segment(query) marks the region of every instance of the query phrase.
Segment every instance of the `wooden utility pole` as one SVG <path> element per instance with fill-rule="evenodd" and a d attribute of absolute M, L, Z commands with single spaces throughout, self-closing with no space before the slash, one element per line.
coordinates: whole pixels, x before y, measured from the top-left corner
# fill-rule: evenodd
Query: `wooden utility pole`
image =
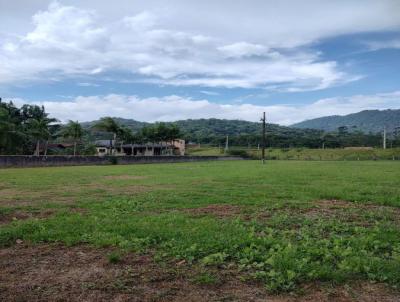
<path fill-rule="evenodd" d="M 262 164 L 266 163 L 265 162 L 265 154 L 266 138 L 266 115 L 264 111 L 263 113 L 263 118 L 261 120 L 263 124 L 262 142 Z"/>
<path fill-rule="evenodd" d="M 383 149 L 386 149 L 386 126 L 384 126 L 383 135 Z"/>

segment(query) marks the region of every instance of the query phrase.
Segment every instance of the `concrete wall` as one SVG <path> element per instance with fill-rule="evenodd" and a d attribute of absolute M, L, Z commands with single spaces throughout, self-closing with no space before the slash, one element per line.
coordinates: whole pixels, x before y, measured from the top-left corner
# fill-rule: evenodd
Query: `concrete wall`
<path fill-rule="evenodd" d="M 111 165 L 116 158 L 117 164 L 133 164 L 156 163 L 190 162 L 199 161 L 228 160 L 237 160 L 243 158 L 237 157 L 200 156 L 111 156 L 102 157 L 94 156 L 37 156 L 20 156 L 0 156 L 0 168 L 17 167 L 35 167 L 58 166 L 94 165 Z"/>

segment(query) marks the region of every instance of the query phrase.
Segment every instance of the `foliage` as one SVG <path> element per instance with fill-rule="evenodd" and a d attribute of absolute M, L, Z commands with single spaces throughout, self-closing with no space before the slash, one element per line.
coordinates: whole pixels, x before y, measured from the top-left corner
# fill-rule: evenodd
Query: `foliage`
<path fill-rule="evenodd" d="M 109 161 L 111 165 L 117 165 L 118 163 L 118 158 L 116 157 L 109 157 Z"/>
<path fill-rule="evenodd" d="M 0 101 L 0 153 L 16 153 L 22 149 L 22 144 L 24 136 L 22 121 L 19 110 L 10 102 L 9 104 L 5 103 L 1 103 L 1 98 Z"/>
<path fill-rule="evenodd" d="M 191 142 L 216 146 L 224 146 L 227 134 L 229 137 L 230 146 L 250 146 L 254 148 L 260 144 L 261 140 L 261 124 L 252 122 L 237 120 L 226 120 L 212 119 L 185 120 L 177 121 L 173 123 L 159 123 L 153 124 L 137 122 L 133 120 L 121 119 L 116 119 L 123 125 L 129 127 L 141 140 L 157 141 L 162 134 L 163 126 L 174 125 L 180 129 L 179 137 Z M 321 130 L 311 129 L 303 129 L 287 127 L 271 124 L 267 124 L 267 147 L 282 148 L 298 147 L 315 148 L 338 148 L 350 146 L 382 146 L 382 135 L 379 133 L 370 133 L 366 134 L 359 131 L 339 131 L 325 132 Z M 396 137 L 389 137 L 388 146 L 400 146 L 400 134 Z M 160 125 L 160 130 L 157 137 L 154 136 L 156 130 Z"/>
<path fill-rule="evenodd" d="M 113 264 L 117 263 L 121 261 L 121 253 L 117 251 L 113 251 L 107 255 L 108 261 Z"/>
<path fill-rule="evenodd" d="M 12 102 L 4 103 L 0 101 L 0 153 L 5 154 L 11 154 L 31 152 L 34 148 L 35 155 L 39 155 L 41 142 L 47 142 L 54 137 L 59 129 L 59 125 L 55 124 L 57 120 L 48 116 L 43 106 L 31 105 L 24 105 L 20 108 L 15 107 Z"/>
<path fill-rule="evenodd" d="M 174 140 L 174 139 L 178 139 L 180 135 L 180 129 L 175 124 L 157 123 L 156 124 L 142 128 L 140 132 L 140 136 L 145 140 L 152 142 L 166 142 Z"/>
<path fill-rule="evenodd" d="M 313 119 L 302 122 L 292 125 L 293 127 L 318 129 L 326 131 L 335 131 L 340 127 L 345 127 L 350 131 L 354 132 L 357 131 L 361 131 L 364 133 L 382 133 L 384 125 L 386 126 L 389 134 L 394 133 L 399 126 L 400 128 L 400 109 L 394 110 L 388 109 L 390 110 L 367 110 L 356 113 L 343 116 L 330 116 Z"/>
<path fill-rule="evenodd" d="M 78 121 L 72 121 L 70 120 L 62 129 L 61 133 L 64 138 L 71 138 L 74 142 L 74 146 L 73 153 L 74 157 L 76 155 L 77 143 L 82 139 L 83 135 L 83 129 L 81 125 Z"/>
<path fill-rule="evenodd" d="M 198 274 L 192 281 L 197 284 L 204 285 L 213 285 L 218 284 L 219 280 L 217 276 L 208 272 L 205 272 Z"/>
<path fill-rule="evenodd" d="M 115 144 L 132 143 L 165 142 L 178 138 L 182 138 L 189 142 L 219 146 L 224 146 L 227 135 L 231 146 L 239 146 L 251 148 L 257 147 L 261 141 L 261 124 L 247 121 L 213 119 L 183 120 L 172 123 L 157 123 L 151 124 L 127 119 L 104 117 L 97 121 L 81 124 L 71 121 L 66 125 L 62 126 L 56 124 L 56 120 L 48 116 L 43 107 L 32 105 L 24 105 L 20 108 L 15 107 L 12 103 L 4 103 L 0 101 L 0 154 L 31 154 L 35 149 L 35 154 L 46 148 L 48 141 L 59 141 L 58 135 L 64 138 L 68 138 L 74 141 L 74 150 L 66 150 L 69 152 L 82 154 L 85 147 L 77 144 L 88 145 L 98 139 L 113 139 Z M 322 130 L 293 128 L 271 124 L 267 124 L 267 148 L 282 148 L 339 148 L 353 146 L 367 146 L 378 147 L 382 146 L 382 133 L 362 133 L 362 127 L 342 124 L 326 133 Z M 397 116 L 396 110 L 379 111 L 379 115 L 385 112 L 391 116 L 387 146 L 392 147 L 400 147 L 400 127 L 394 127 L 393 116 Z M 369 112 L 368 117 L 373 113 Z"/>
<path fill-rule="evenodd" d="M 103 117 L 92 126 L 93 129 L 97 130 L 101 130 L 103 131 L 112 133 L 114 135 L 114 139 L 116 139 L 117 135 L 121 133 L 121 125 L 112 118 L 110 117 Z"/>
<path fill-rule="evenodd" d="M 81 139 L 83 135 L 83 129 L 80 123 L 76 121 L 69 120 L 69 121 L 63 128 L 61 132 L 62 136 L 66 138 L 71 138 L 75 141 L 77 141 Z"/>
<path fill-rule="evenodd" d="M 330 161 L 361 160 L 400 160 L 400 148 L 390 148 L 386 149 L 370 148 L 330 149 L 319 149 L 297 148 L 283 149 L 279 148 L 268 148 L 265 152 L 266 160 L 326 160 Z M 204 156 L 213 156 L 224 155 L 223 149 L 209 146 L 204 146 L 200 148 L 187 148 L 187 155 Z M 228 154 L 257 159 L 261 159 L 261 149 L 253 148 L 244 149 L 241 147 L 230 147 Z"/>
<path fill-rule="evenodd" d="M 249 158 L 250 156 L 250 155 L 246 150 L 240 149 L 229 149 L 227 152 L 228 155 L 234 156 L 238 156 L 244 158 Z"/>

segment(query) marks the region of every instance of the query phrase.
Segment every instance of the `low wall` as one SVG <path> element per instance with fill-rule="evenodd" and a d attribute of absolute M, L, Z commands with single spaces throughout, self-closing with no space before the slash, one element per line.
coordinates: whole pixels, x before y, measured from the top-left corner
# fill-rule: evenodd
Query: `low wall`
<path fill-rule="evenodd" d="M 96 165 L 110 165 L 114 163 L 121 164 L 134 164 L 157 163 L 191 162 L 198 161 L 232 160 L 243 159 L 239 157 L 204 156 L 114 156 L 110 157 L 86 156 L 24 156 L 15 155 L 17 156 L 0 156 L 0 168 L 17 167 L 35 167 L 58 166 Z"/>

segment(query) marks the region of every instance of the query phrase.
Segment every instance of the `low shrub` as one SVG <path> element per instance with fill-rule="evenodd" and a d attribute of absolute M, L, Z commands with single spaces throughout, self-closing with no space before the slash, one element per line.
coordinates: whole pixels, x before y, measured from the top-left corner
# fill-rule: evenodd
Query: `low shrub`
<path fill-rule="evenodd" d="M 231 149 L 233 150 L 228 150 L 227 153 L 228 155 L 235 156 L 239 156 L 245 158 L 249 158 L 251 157 L 249 153 L 245 150 L 241 149 Z"/>

